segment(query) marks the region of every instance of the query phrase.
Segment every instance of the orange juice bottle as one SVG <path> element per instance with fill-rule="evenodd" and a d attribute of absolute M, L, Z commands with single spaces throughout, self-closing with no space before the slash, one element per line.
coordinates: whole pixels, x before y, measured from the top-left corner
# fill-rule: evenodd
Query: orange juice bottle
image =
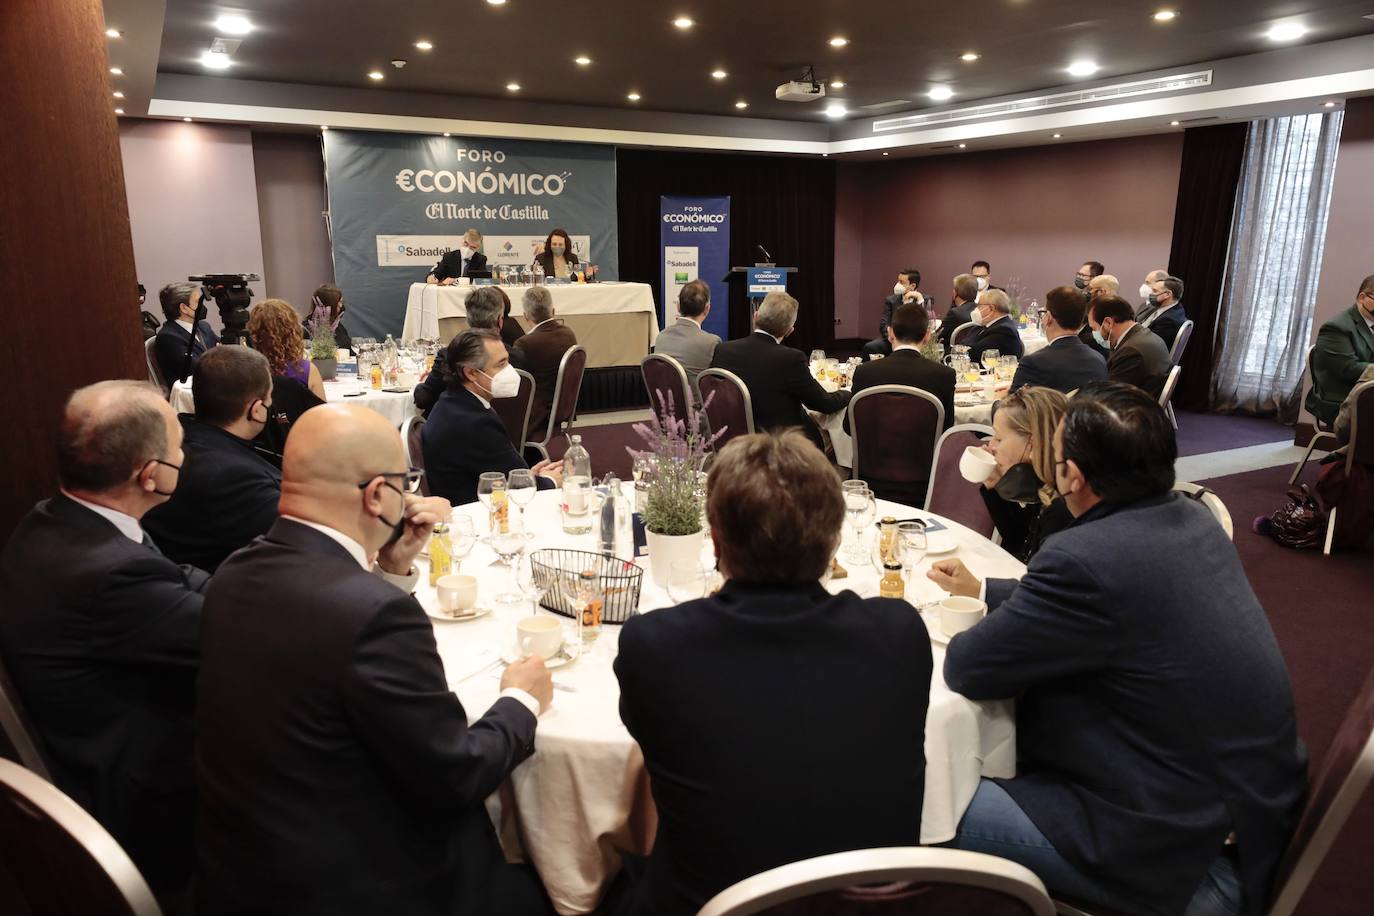
<path fill-rule="evenodd" d="M 371 387 L 374 389 L 381 389 L 383 377 L 383 373 L 380 365 L 374 363 L 371 368 L 370 378 L 371 380 Z"/>

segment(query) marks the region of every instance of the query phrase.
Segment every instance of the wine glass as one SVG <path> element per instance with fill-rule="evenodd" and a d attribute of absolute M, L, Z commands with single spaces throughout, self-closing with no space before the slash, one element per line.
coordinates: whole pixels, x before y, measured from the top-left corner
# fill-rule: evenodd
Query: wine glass
<path fill-rule="evenodd" d="M 523 599 L 515 590 L 515 563 L 525 550 L 526 542 L 517 524 L 506 531 L 493 531 L 490 537 L 490 546 L 511 573 L 511 582 L 507 590 L 496 597 L 495 601 L 500 604 L 510 606 L 519 604 Z"/>
<path fill-rule="evenodd" d="M 872 494 L 865 483 L 863 488 L 850 488 L 845 490 L 844 496 L 847 519 L 855 534 L 855 542 L 845 555 L 851 563 L 860 564 L 871 561 L 863 546 L 863 532 L 872 522 L 876 514 L 876 504 Z M 845 483 L 859 483 L 857 480 Z"/>
<path fill-rule="evenodd" d="M 479 477 L 477 489 L 477 496 L 482 505 L 486 508 L 488 515 L 489 533 L 495 533 L 489 530 L 493 527 L 494 520 L 492 513 L 495 492 L 506 490 L 506 482 L 505 475 L 500 472 L 484 472 Z"/>
<path fill-rule="evenodd" d="M 471 518 L 467 515 L 455 514 L 451 519 L 449 525 L 450 539 L 453 557 L 459 561 L 469 555 L 476 541 L 474 526 Z M 454 571 L 456 572 L 459 564 L 455 562 Z"/>
<path fill-rule="evenodd" d="M 519 520 L 524 536 L 527 540 L 533 540 L 534 534 L 525 526 L 525 514 L 526 508 L 533 500 L 537 492 L 537 486 L 533 473 L 528 469 L 514 469 L 510 472 L 507 484 L 509 499 L 520 508 Z"/>
<path fill-rule="evenodd" d="M 531 615 L 537 614 L 539 606 L 547 590 L 547 584 L 535 568 L 535 563 L 529 555 L 524 555 L 518 565 L 516 575 L 516 584 L 521 594 L 530 601 L 532 606 Z"/>
<path fill-rule="evenodd" d="M 675 604 L 680 604 L 703 597 L 706 593 L 707 575 L 701 563 L 696 559 L 675 561 L 670 564 L 667 588 L 668 595 Z"/>
<path fill-rule="evenodd" d="M 981 363 L 984 369 L 991 371 L 997 367 L 1000 357 L 1000 351 L 993 349 L 984 350 L 981 356 Z"/>
<path fill-rule="evenodd" d="M 899 557 L 902 563 L 904 580 L 909 583 L 913 577 L 916 566 L 925 558 L 927 546 L 926 532 L 924 523 L 918 520 L 898 523 L 897 530 Z"/>

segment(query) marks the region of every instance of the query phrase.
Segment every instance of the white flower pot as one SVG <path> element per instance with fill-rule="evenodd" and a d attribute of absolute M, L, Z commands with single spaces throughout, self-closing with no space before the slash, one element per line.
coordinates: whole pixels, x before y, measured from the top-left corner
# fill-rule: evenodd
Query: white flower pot
<path fill-rule="evenodd" d="M 664 535 L 646 530 L 647 545 L 650 562 L 650 570 L 653 581 L 659 588 L 666 588 L 670 578 L 670 572 L 674 563 L 699 563 L 701 550 L 705 533 L 704 529 L 687 535 Z"/>

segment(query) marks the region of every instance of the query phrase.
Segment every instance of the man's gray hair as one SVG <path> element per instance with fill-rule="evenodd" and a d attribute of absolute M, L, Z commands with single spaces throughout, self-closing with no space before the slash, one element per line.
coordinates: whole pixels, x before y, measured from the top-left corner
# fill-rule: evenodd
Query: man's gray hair
<path fill-rule="evenodd" d="M 953 280 L 953 288 L 956 295 L 965 302 L 972 302 L 977 297 L 978 291 L 977 278 L 970 274 L 966 273 L 955 276 Z"/>
<path fill-rule="evenodd" d="M 755 316 L 755 328 L 780 338 L 786 335 L 795 325 L 799 304 L 796 299 L 784 292 L 772 292 L 765 297 Z"/>
<path fill-rule="evenodd" d="M 166 319 L 170 321 L 178 319 L 181 304 L 189 304 L 193 294 L 197 287 L 189 283 L 170 283 L 164 286 L 159 292 L 159 300 Z"/>
<path fill-rule="evenodd" d="M 1007 293 L 1001 290 L 989 288 L 983 292 L 980 304 L 986 304 L 992 307 L 996 311 L 1005 314 L 1009 314 L 1011 309 L 1011 304 Z"/>
<path fill-rule="evenodd" d="M 469 368 L 485 371 L 491 359 L 486 345 L 487 341 L 502 342 L 499 333 L 490 328 L 471 328 L 464 331 L 449 344 L 446 357 L 447 367 L 447 379 L 450 387 L 461 387 L 465 382 L 463 370 Z"/>
<path fill-rule="evenodd" d="M 469 294 L 465 302 L 465 309 L 469 328 L 478 328 L 497 329 L 499 321 L 504 317 L 505 303 L 497 287 L 485 286 L 477 288 Z"/>
<path fill-rule="evenodd" d="M 547 320 L 553 316 L 553 305 L 552 294 L 546 286 L 531 286 L 525 290 L 522 299 L 522 307 L 526 318 L 536 323 Z"/>
<path fill-rule="evenodd" d="M 164 402 L 160 392 L 148 383 L 128 380 L 110 380 L 96 383 L 74 391 L 66 403 L 59 431 L 57 452 L 59 481 L 65 489 L 102 493 L 115 488 L 127 481 L 150 460 L 164 457 L 168 446 L 166 420 L 158 402 Z"/>

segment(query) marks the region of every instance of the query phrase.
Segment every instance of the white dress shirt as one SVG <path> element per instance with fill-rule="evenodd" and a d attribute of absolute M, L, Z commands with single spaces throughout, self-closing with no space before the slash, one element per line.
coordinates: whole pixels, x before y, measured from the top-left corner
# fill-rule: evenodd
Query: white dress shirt
<path fill-rule="evenodd" d="M 67 491 L 61 489 L 62 493 L 70 499 L 96 513 L 110 522 L 124 535 L 134 542 L 142 544 L 144 537 L 144 533 L 138 520 L 123 512 L 79 498 Z"/>

